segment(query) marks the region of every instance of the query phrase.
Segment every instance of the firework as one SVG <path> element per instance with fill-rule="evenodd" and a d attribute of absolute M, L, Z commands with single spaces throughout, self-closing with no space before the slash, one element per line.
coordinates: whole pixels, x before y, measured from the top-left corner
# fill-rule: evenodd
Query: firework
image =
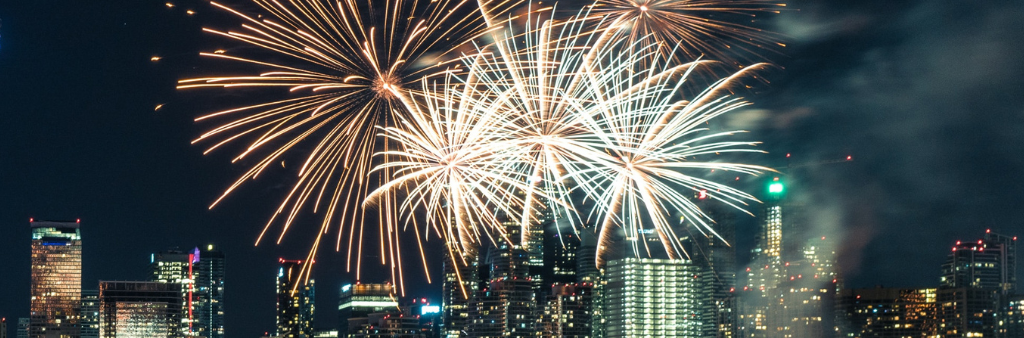
<path fill-rule="evenodd" d="M 387 190 L 410 185 L 413 190 L 402 204 L 405 211 L 424 207 L 439 225 L 438 232 L 452 243 L 462 243 L 451 250 L 464 250 L 480 240 L 479 233 L 505 234 L 500 220 L 471 216 L 500 213 L 517 216 L 515 221 L 522 229 L 522 238 L 500 237 L 517 245 L 526 243 L 531 230 L 545 217 L 566 216 L 573 228 L 591 218 L 598 226 L 602 251 L 611 246 L 609 233 L 620 226 L 629 232 L 652 228 L 660 234 L 670 257 L 685 255 L 666 215 L 682 214 L 711 231 L 708 217 L 681 190 L 714 191 L 714 198 L 739 209 L 756 198 L 731 187 L 701 177 L 709 170 L 729 170 L 752 175 L 768 169 L 752 165 L 724 162 L 710 157 L 729 152 L 761 152 L 751 148 L 756 142 L 722 140 L 738 132 L 708 132 L 704 123 L 748 103 L 727 94 L 736 81 L 757 66 L 716 82 L 704 90 L 688 96 L 681 88 L 692 70 L 706 63 L 696 62 L 670 67 L 656 62 L 644 72 L 635 71 L 640 63 L 649 62 L 660 53 L 656 44 L 638 45 L 602 30 L 585 30 L 591 26 L 585 14 L 560 22 L 527 16 L 525 33 L 515 33 L 514 25 L 494 34 L 497 41 L 462 59 L 468 76 L 449 75 L 443 85 L 427 84 L 423 90 L 431 116 L 409 121 L 412 132 L 388 127 L 384 135 L 406 149 L 389 155 L 413 160 L 393 162 L 379 166 L 395 170 L 394 185 L 380 188 L 375 194 L 396 194 Z M 444 201 L 455 210 L 436 210 Z M 573 191 L 579 191 L 585 201 L 577 202 Z M 589 213 L 582 206 L 592 201 Z"/>
<path fill-rule="evenodd" d="M 763 52 L 786 46 L 778 41 L 778 36 L 744 23 L 755 21 L 758 15 L 778 13 L 785 4 L 769 0 L 597 0 L 591 13 L 598 16 L 608 16 L 607 25 L 615 30 L 614 34 L 619 34 L 632 45 L 644 48 L 648 45 L 657 45 L 659 52 L 656 56 L 666 56 L 683 61 L 691 61 L 703 57 L 739 66 L 745 61 L 765 59 L 759 55 Z"/>
<path fill-rule="evenodd" d="M 387 128 L 406 118 L 412 85 L 427 77 L 441 59 L 437 57 L 487 32 L 492 17 L 499 17 L 517 2 L 503 0 L 471 2 L 446 0 L 322 1 L 289 1 L 253 0 L 261 14 L 254 15 L 214 2 L 213 6 L 234 15 L 243 22 L 240 29 L 227 31 L 207 28 L 203 31 L 249 46 L 246 55 L 233 55 L 221 50 L 200 55 L 237 64 L 255 71 L 247 75 L 205 77 L 180 80 L 177 88 L 287 88 L 287 97 L 269 100 L 264 95 L 253 104 L 212 113 L 195 119 L 205 123 L 220 121 L 220 125 L 203 134 L 193 142 L 211 144 L 204 154 L 228 144 L 247 143 L 232 162 L 256 158 L 251 168 L 230 185 L 211 207 L 216 205 L 249 179 L 253 179 L 279 163 L 284 167 L 286 156 L 301 156 L 291 188 L 265 225 L 256 242 L 260 242 L 274 225 L 281 226 L 275 242 L 280 243 L 302 210 L 321 214 L 319 228 L 308 257 L 312 261 L 326 233 L 337 231 L 336 251 L 346 242 L 349 257 L 347 269 L 351 270 L 354 261 L 357 278 L 360 271 L 366 213 L 359 206 L 372 186 L 385 185 L 392 172 L 387 168 L 371 175 L 373 153 L 392 147 L 388 140 L 376 137 L 376 126 Z M 401 254 L 398 244 L 399 226 L 393 217 L 395 205 L 388 195 L 379 201 L 379 224 L 369 226 L 379 231 L 381 264 L 390 264 L 394 276 L 401 278 Z M 390 162 L 386 153 L 381 161 Z"/>

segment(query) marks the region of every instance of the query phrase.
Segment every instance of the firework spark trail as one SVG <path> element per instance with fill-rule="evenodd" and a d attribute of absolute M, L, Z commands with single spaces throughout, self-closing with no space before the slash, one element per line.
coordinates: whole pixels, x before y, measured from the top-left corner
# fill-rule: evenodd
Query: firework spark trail
<path fill-rule="evenodd" d="M 226 189 L 210 207 L 214 207 L 245 182 L 256 177 L 289 155 L 299 153 L 305 157 L 290 190 L 267 222 L 257 240 L 257 245 L 275 224 L 280 224 L 280 232 L 275 241 L 280 243 L 302 210 L 311 208 L 314 213 L 322 212 L 321 223 L 307 259 L 312 262 L 324 236 L 334 229 L 338 233 L 334 249 L 339 250 L 346 236 L 349 260 L 346 269 L 350 271 L 354 260 L 357 277 L 361 270 L 365 211 L 360 206 L 372 185 L 385 185 L 391 174 L 388 168 L 372 175 L 373 153 L 393 147 L 389 140 L 376 137 L 376 126 L 392 127 L 409 111 L 411 90 L 422 78 L 427 77 L 438 62 L 429 53 L 446 53 L 488 32 L 492 17 L 501 17 L 519 2 L 502 0 L 458 1 L 451 0 L 307 1 L 253 0 L 263 14 L 253 16 L 216 2 L 212 5 L 235 16 L 243 22 L 240 29 L 228 31 L 204 28 L 206 32 L 254 47 L 260 51 L 251 56 L 228 55 L 222 51 L 200 55 L 244 65 L 262 72 L 258 74 L 193 78 L 179 81 L 178 89 L 201 88 L 285 88 L 290 95 L 283 99 L 260 99 L 258 103 L 200 116 L 196 121 L 227 121 L 205 133 L 192 143 L 214 142 L 203 154 L 229 144 L 244 142 L 249 143 L 231 162 L 258 157 L 253 166 Z M 393 281 L 401 285 L 401 254 L 398 247 L 400 226 L 394 216 L 395 201 L 386 196 L 378 200 L 381 265 L 390 263 Z M 311 264 L 303 267 L 308 279 Z M 312 146 L 307 154 L 297 148 Z M 387 162 L 391 159 L 385 154 L 381 161 Z"/>
<path fill-rule="evenodd" d="M 680 62 L 688 62 L 704 57 L 741 67 L 748 61 L 762 61 L 767 59 L 760 55 L 764 51 L 772 51 L 786 45 L 779 41 L 779 36 L 754 26 L 745 25 L 741 21 L 754 21 L 758 15 L 779 13 L 786 5 L 773 0 L 596 0 L 592 10 L 592 15 L 610 18 L 605 23 L 628 42 L 627 46 L 639 46 L 643 48 L 650 44 L 658 45 L 659 56 L 668 56 Z"/>
<path fill-rule="evenodd" d="M 682 85 L 693 70 L 707 62 L 694 62 L 672 67 L 657 63 L 658 45 L 644 45 L 613 37 L 600 30 L 586 30 L 588 17 L 582 14 L 562 23 L 528 16 L 524 33 L 516 33 L 513 25 L 495 34 L 497 41 L 462 59 L 469 74 L 463 77 L 451 75 L 444 85 L 426 85 L 423 92 L 435 101 L 427 104 L 441 120 L 409 120 L 417 134 L 387 127 L 384 136 L 406 147 L 389 155 L 415 160 L 390 162 L 379 167 L 393 169 L 395 185 L 379 188 L 373 196 L 395 193 L 393 188 L 410 184 L 414 192 L 401 203 L 405 211 L 424 206 L 444 229 L 437 231 L 451 243 L 480 242 L 480 232 L 505 234 L 496 219 L 467 220 L 472 215 L 493 215 L 496 206 L 509 215 L 521 215 L 522 239 L 500 238 L 521 245 L 537 220 L 531 209 L 557 210 L 552 215 L 567 214 L 573 228 L 585 218 L 598 219 L 601 251 L 611 246 L 609 233 L 619 226 L 632 233 L 646 228 L 656 230 L 671 257 L 686 255 L 665 215 L 672 213 L 683 214 L 714 235 L 707 216 L 680 189 L 714 191 L 713 198 L 739 209 L 756 198 L 729 186 L 698 177 L 709 170 L 726 170 L 755 175 L 768 168 L 751 165 L 700 159 L 731 152 L 762 152 L 751 148 L 756 142 L 721 140 L 738 132 L 709 133 L 702 125 L 714 118 L 748 104 L 740 99 L 727 96 L 728 89 L 751 69 L 725 78 L 687 99 Z M 570 195 L 576 189 L 596 204 L 589 216 L 581 214 Z M 454 215 L 432 210 L 444 200 L 454 206 Z M 646 71 L 635 71 L 642 62 L 650 66 Z M 621 55 L 623 49 L 634 52 Z"/>

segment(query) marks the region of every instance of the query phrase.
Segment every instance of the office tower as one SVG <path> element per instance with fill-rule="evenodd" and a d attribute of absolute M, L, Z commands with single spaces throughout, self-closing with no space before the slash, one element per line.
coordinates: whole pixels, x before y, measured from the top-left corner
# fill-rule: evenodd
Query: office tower
<path fill-rule="evenodd" d="M 99 311 L 100 307 L 99 294 L 99 290 L 82 290 L 82 296 L 81 319 L 80 323 L 81 331 L 81 338 L 99 338 Z"/>
<path fill-rule="evenodd" d="M 29 336 L 30 318 L 18 318 L 18 325 L 16 333 L 17 338 L 28 338 Z"/>
<path fill-rule="evenodd" d="M 715 222 L 705 222 L 713 231 L 709 231 L 697 222 L 685 219 L 687 233 L 684 243 L 694 263 L 703 269 L 704 280 L 702 293 L 708 298 L 703 301 L 703 327 L 704 337 L 735 337 L 736 269 L 735 229 L 732 215 L 723 211 L 720 205 L 715 204 L 714 197 L 706 191 L 699 191 L 694 198 L 695 204 Z"/>
<path fill-rule="evenodd" d="M 80 336 L 79 320 L 81 303 L 81 283 L 82 243 L 78 222 L 30 221 L 32 231 L 31 254 L 32 259 L 31 274 L 31 293 L 30 324 L 28 333 L 30 338 L 47 338 L 51 337 L 76 338 Z"/>
<path fill-rule="evenodd" d="M 277 296 L 277 336 L 281 338 L 307 338 L 312 337 L 314 330 L 313 322 L 315 309 L 314 299 L 315 295 L 314 280 L 309 278 L 306 282 L 307 271 L 303 271 L 303 260 L 289 260 L 279 259 L 280 266 L 276 284 Z"/>
<path fill-rule="evenodd" d="M 6 318 L 0 318 L 0 338 L 7 338 L 7 325 Z"/>
<path fill-rule="evenodd" d="M 564 284 L 553 286 L 550 294 L 547 299 L 541 319 L 542 332 L 541 337 L 552 338 L 589 338 L 592 334 L 591 324 L 592 320 L 592 285 L 586 284 Z"/>
<path fill-rule="evenodd" d="M 702 305 L 701 269 L 688 260 L 671 260 L 648 258 L 630 258 L 609 261 L 606 271 L 607 278 L 605 312 L 607 336 L 612 338 L 641 337 L 702 337 Z"/>
<path fill-rule="evenodd" d="M 201 335 L 210 338 L 224 338 L 224 294 L 225 268 L 225 255 L 211 244 L 199 252 L 198 271 L 195 282 L 196 289 L 200 295 L 198 302 L 198 313 L 194 319 L 200 330 Z"/>
<path fill-rule="evenodd" d="M 183 313 L 181 290 L 181 284 L 144 281 L 99 281 L 99 307 L 100 337 L 107 338 L 172 338 L 183 337 L 181 329 Z"/>
<path fill-rule="evenodd" d="M 364 325 L 369 323 L 369 315 L 376 313 L 395 312 L 399 306 L 396 297 L 395 287 L 389 283 L 363 283 L 342 285 L 339 303 L 339 326 L 338 333 L 340 337 L 347 337 L 357 332 Z"/>
<path fill-rule="evenodd" d="M 401 306 L 401 313 L 415 316 L 419 318 L 421 335 L 427 338 L 441 338 L 441 306 L 431 303 L 425 298 L 414 299 L 411 302 Z"/>
<path fill-rule="evenodd" d="M 314 332 L 314 338 L 340 338 L 338 330 L 318 330 Z"/>
<path fill-rule="evenodd" d="M 548 249 L 544 252 L 544 281 L 549 287 L 553 284 L 560 284 L 575 283 L 577 280 L 577 256 L 581 243 L 580 236 L 572 229 L 567 225 L 560 229 L 556 228 L 552 228 L 545 232 L 544 247 Z"/>
<path fill-rule="evenodd" d="M 442 311 L 441 328 L 444 337 L 454 338 L 461 337 L 463 331 L 469 323 L 470 304 L 478 289 L 478 259 L 475 253 L 462 257 L 457 257 L 453 261 L 450 251 L 445 250 L 443 266 L 444 272 L 442 290 Z"/>
<path fill-rule="evenodd" d="M 195 285 L 196 278 L 199 274 L 198 266 L 200 251 L 196 248 L 189 251 L 169 250 L 158 253 L 151 254 L 150 273 L 150 281 L 165 283 L 173 283 L 181 287 L 180 293 L 182 297 L 181 306 L 182 322 L 178 327 L 182 330 L 181 335 L 186 336 L 205 336 L 205 332 L 198 327 L 195 320 L 199 307 L 199 299 L 203 299 Z"/>
<path fill-rule="evenodd" d="M 916 289 L 894 288 L 879 288 L 846 289 L 839 291 L 839 314 L 838 322 L 840 337 L 861 338 L 897 338 L 910 337 L 921 338 L 938 336 L 938 314 L 937 289 L 933 288 Z"/>
<path fill-rule="evenodd" d="M 1014 295 L 1007 300 L 1008 305 L 1005 310 L 1006 316 L 1005 330 L 1007 338 L 1024 338 L 1024 295 Z"/>
<path fill-rule="evenodd" d="M 937 292 L 937 298 L 939 313 L 939 336 L 946 337 L 995 337 L 999 318 L 997 318 L 1001 295 L 999 290 L 990 288 L 975 288 L 971 287 L 949 288 L 940 287 Z"/>
<path fill-rule="evenodd" d="M 532 278 L 529 252 L 520 246 L 502 241 L 488 250 L 487 261 L 490 272 L 486 287 L 479 291 L 471 304 L 470 323 L 467 330 L 468 336 L 477 337 L 532 337 L 536 335 L 537 313 L 537 303 Z M 518 236 L 517 227 L 509 227 L 509 237 L 514 238 Z"/>
<path fill-rule="evenodd" d="M 947 288 L 973 287 L 999 290 L 1003 294 L 1011 293 L 1016 290 L 1015 252 L 1016 237 L 1012 237 L 996 234 L 987 229 L 985 237 L 976 241 L 957 241 L 942 267 L 941 286 Z"/>
<path fill-rule="evenodd" d="M 602 270 L 597 267 L 597 244 L 596 237 L 590 228 L 581 231 L 580 234 L 581 239 L 580 248 L 577 252 L 577 283 L 591 285 L 593 289 L 593 293 L 591 303 L 591 321 L 590 325 L 592 338 L 605 338 L 605 321 L 603 316 L 605 281 L 603 277 Z"/>
<path fill-rule="evenodd" d="M 420 331 L 419 317 L 411 315 L 407 316 L 399 313 L 372 313 L 367 319 L 367 323 L 353 333 L 348 336 L 354 338 L 426 338 Z"/>

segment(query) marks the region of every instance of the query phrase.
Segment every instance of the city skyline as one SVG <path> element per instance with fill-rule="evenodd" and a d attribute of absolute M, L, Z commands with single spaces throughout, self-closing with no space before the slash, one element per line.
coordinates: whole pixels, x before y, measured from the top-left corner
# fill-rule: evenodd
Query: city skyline
<path fill-rule="evenodd" d="M 171 10 L 161 3 L 123 2 L 111 9 L 71 3 L 52 10 L 28 3 L 1 4 L 3 47 L 0 51 L 0 107 L 6 121 L 0 129 L 0 230 L 0 256 L 5 257 L 0 284 L 0 315 L 7 318 L 12 337 L 18 317 L 29 317 L 30 231 L 27 220 L 82 220 L 82 290 L 95 290 L 99 280 L 145 280 L 149 254 L 175 246 L 184 249 L 212 244 L 223 250 L 229 262 L 226 298 L 226 332 L 247 337 L 273 329 L 273 311 L 244 314 L 245 309 L 267 309 L 274 299 L 247 295 L 272 293 L 277 258 L 304 259 L 308 234 L 290 233 L 281 244 L 252 245 L 267 214 L 250 210 L 271 210 L 285 187 L 263 182 L 211 211 L 207 207 L 241 168 L 227 165 L 223 154 L 204 159 L 189 142 L 201 129 L 191 121 L 205 101 L 173 91 L 174 81 L 212 65 L 195 60 L 194 51 L 222 44 L 199 35 L 199 26 L 216 17 L 206 3 L 184 1 Z M 777 62 L 785 68 L 772 82 L 770 95 L 752 97 L 756 107 L 730 122 L 751 130 L 766 141 L 764 163 L 779 169 L 853 155 L 853 162 L 794 168 L 792 187 L 818 210 L 809 218 L 824 219 L 845 245 L 840 251 L 847 285 L 862 288 L 877 285 L 912 288 L 936 286 L 945 255 L 956 240 L 973 240 L 984 229 L 1011 234 L 1023 224 L 1012 212 L 1021 204 L 1020 162 L 1020 98 L 1014 95 L 1021 84 L 1019 64 L 1001 62 L 1024 54 L 1009 28 L 1022 10 L 989 4 L 975 6 L 914 2 L 900 5 L 871 0 L 860 4 L 817 4 L 798 0 L 771 25 L 793 39 Z M 335 304 L 339 285 L 356 280 L 345 269 L 345 256 L 328 248 L 317 259 L 320 304 Z M 441 256 L 431 262 L 431 285 L 418 264 L 408 264 L 406 294 L 440 298 Z M 752 247 L 755 218 L 737 214 L 738 267 L 749 262 L 744 250 Z M 365 270 L 363 281 L 387 281 L 386 270 Z M 920 267 L 904 267 L 889 261 L 890 256 L 920 262 Z M 761 187 L 761 181 L 749 181 L 745 190 L 752 193 Z M 964 37 L 972 37 L 968 53 L 958 47 Z M 882 94 L 909 98 L 877 103 Z M 945 18 L 956 14 L 952 24 L 921 17 Z M 315 223 L 310 217 L 300 216 L 300 227 Z M 335 319 L 327 312 L 325 324 Z"/>

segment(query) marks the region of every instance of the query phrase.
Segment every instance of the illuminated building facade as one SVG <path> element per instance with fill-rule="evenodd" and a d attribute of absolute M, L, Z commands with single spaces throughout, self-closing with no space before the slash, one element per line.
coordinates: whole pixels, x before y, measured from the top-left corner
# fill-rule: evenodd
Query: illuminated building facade
<path fill-rule="evenodd" d="M 648 258 L 626 258 L 609 261 L 607 268 L 606 302 L 604 310 L 607 337 L 618 338 L 663 337 L 703 337 L 702 312 L 704 299 L 700 267 L 687 260 L 672 260 Z"/>
<path fill-rule="evenodd" d="M 362 329 L 363 323 L 367 323 L 371 314 L 396 312 L 398 308 L 394 286 L 388 283 L 375 284 L 371 283 L 364 284 L 358 283 L 342 285 L 339 304 L 339 327 L 338 332 L 340 337 L 348 337 Z"/>
<path fill-rule="evenodd" d="M 735 242 L 735 225 L 730 214 L 722 211 L 707 191 L 700 191 L 694 197 L 693 202 L 714 221 L 707 223 L 715 233 L 708 231 L 698 224 L 684 220 L 689 235 L 684 238 L 684 244 L 694 263 L 703 269 L 704 280 L 702 293 L 707 297 L 703 303 L 703 327 L 704 337 L 728 338 L 735 337 L 736 308 L 736 249 L 732 246 Z"/>
<path fill-rule="evenodd" d="M 150 273 L 150 280 L 156 282 L 178 284 L 181 288 L 180 293 L 183 297 L 181 302 L 182 308 L 182 323 L 178 326 L 182 331 L 182 336 L 205 336 L 202 329 L 196 324 L 195 320 L 199 307 L 199 300 L 205 298 L 200 295 L 195 282 L 199 273 L 198 264 L 200 254 L 198 248 L 189 251 L 169 250 L 158 253 L 151 254 Z"/>
<path fill-rule="evenodd" d="M 996 289 L 1005 295 L 1016 290 L 1016 237 L 1001 235 L 986 230 L 984 238 L 971 242 L 957 241 L 942 268 L 941 287 L 950 288 L 973 287 L 977 288 Z"/>
<path fill-rule="evenodd" d="M 485 287 L 479 291 L 471 304 L 470 322 L 467 328 L 468 337 L 534 337 L 537 333 L 538 316 L 535 286 L 532 280 L 530 256 L 528 251 L 517 245 L 512 245 L 506 242 L 502 242 L 488 250 L 487 261 L 490 273 Z M 515 236 L 515 227 L 510 227 L 510 238 Z"/>
<path fill-rule="evenodd" d="M 198 272 L 195 281 L 195 286 L 200 296 L 198 300 L 198 313 L 194 315 L 195 324 L 199 327 L 200 334 L 208 338 L 224 338 L 224 292 L 225 270 L 225 255 L 220 251 L 215 249 L 213 245 L 208 245 L 199 251 Z"/>
<path fill-rule="evenodd" d="M 31 296 L 30 319 L 28 334 L 30 338 L 80 338 L 79 320 L 80 316 L 81 300 L 82 245 L 79 222 L 30 221 L 32 233 L 31 250 Z"/>
<path fill-rule="evenodd" d="M 99 281 L 99 307 L 100 337 L 107 338 L 174 338 L 183 337 L 181 328 L 183 313 L 181 285 L 173 283 L 131 281 Z"/>
<path fill-rule="evenodd" d="M 880 288 L 850 289 L 840 291 L 838 301 L 841 315 L 837 318 L 841 337 L 860 338 L 921 338 L 938 337 L 938 314 L 937 289 L 933 288 L 916 289 Z"/>
<path fill-rule="evenodd" d="M 581 242 L 580 236 L 570 229 L 562 229 L 561 234 L 557 229 L 553 229 L 545 234 L 545 240 L 544 247 L 548 249 L 544 253 L 544 280 L 547 285 L 573 283 L 577 282 L 577 256 L 580 248 Z"/>
<path fill-rule="evenodd" d="M 444 337 L 454 338 L 463 336 L 463 332 L 470 321 L 469 317 L 471 311 L 470 304 L 477 292 L 479 279 L 478 272 L 477 258 L 475 254 L 453 260 L 448 250 L 446 250 L 443 264 L 442 305 L 441 328 Z"/>
<path fill-rule="evenodd" d="M 314 335 L 315 289 L 315 283 L 313 279 L 305 280 L 306 275 L 302 268 L 304 261 L 300 260 L 289 260 L 279 259 L 280 265 L 277 277 L 276 289 L 277 295 L 277 337 L 284 338 L 310 338 Z"/>
<path fill-rule="evenodd" d="M 995 289 L 965 287 L 961 288 L 940 288 L 937 292 L 937 298 L 939 313 L 939 336 L 944 337 L 995 337 L 999 319 L 997 315 L 999 307 L 1000 291 Z"/>
<path fill-rule="evenodd" d="M 580 248 L 577 252 L 577 284 L 586 284 L 592 286 L 591 315 L 591 337 L 596 338 L 601 338 L 605 337 L 605 321 L 603 316 L 605 281 L 603 277 L 602 269 L 598 269 L 596 260 L 597 250 L 596 236 L 592 233 L 590 229 L 585 229 L 580 232 L 581 238 Z"/>
<path fill-rule="evenodd" d="M 99 290 L 82 290 L 82 301 L 80 327 L 81 327 L 81 338 L 99 338 L 99 311 L 100 307 L 99 294 Z"/>
<path fill-rule="evenodd" d="M 1005 322 L 1004 326 L 1007 338 L 1024 338 L 1024 295 L 1015 295 L 1008 298 L 1007 303 L 1008 304 L 1004 311 L 1005 315 Z"/>
<path fill-rule="evenodd" d="M 562 285 L 554 285 L 545 305 L 544 312 L 541 317 L 541 337 L 550 338 L 591 338 L 592 307 L 593 291 L 592 285 L 586 284 L 564 284 Z"/>

